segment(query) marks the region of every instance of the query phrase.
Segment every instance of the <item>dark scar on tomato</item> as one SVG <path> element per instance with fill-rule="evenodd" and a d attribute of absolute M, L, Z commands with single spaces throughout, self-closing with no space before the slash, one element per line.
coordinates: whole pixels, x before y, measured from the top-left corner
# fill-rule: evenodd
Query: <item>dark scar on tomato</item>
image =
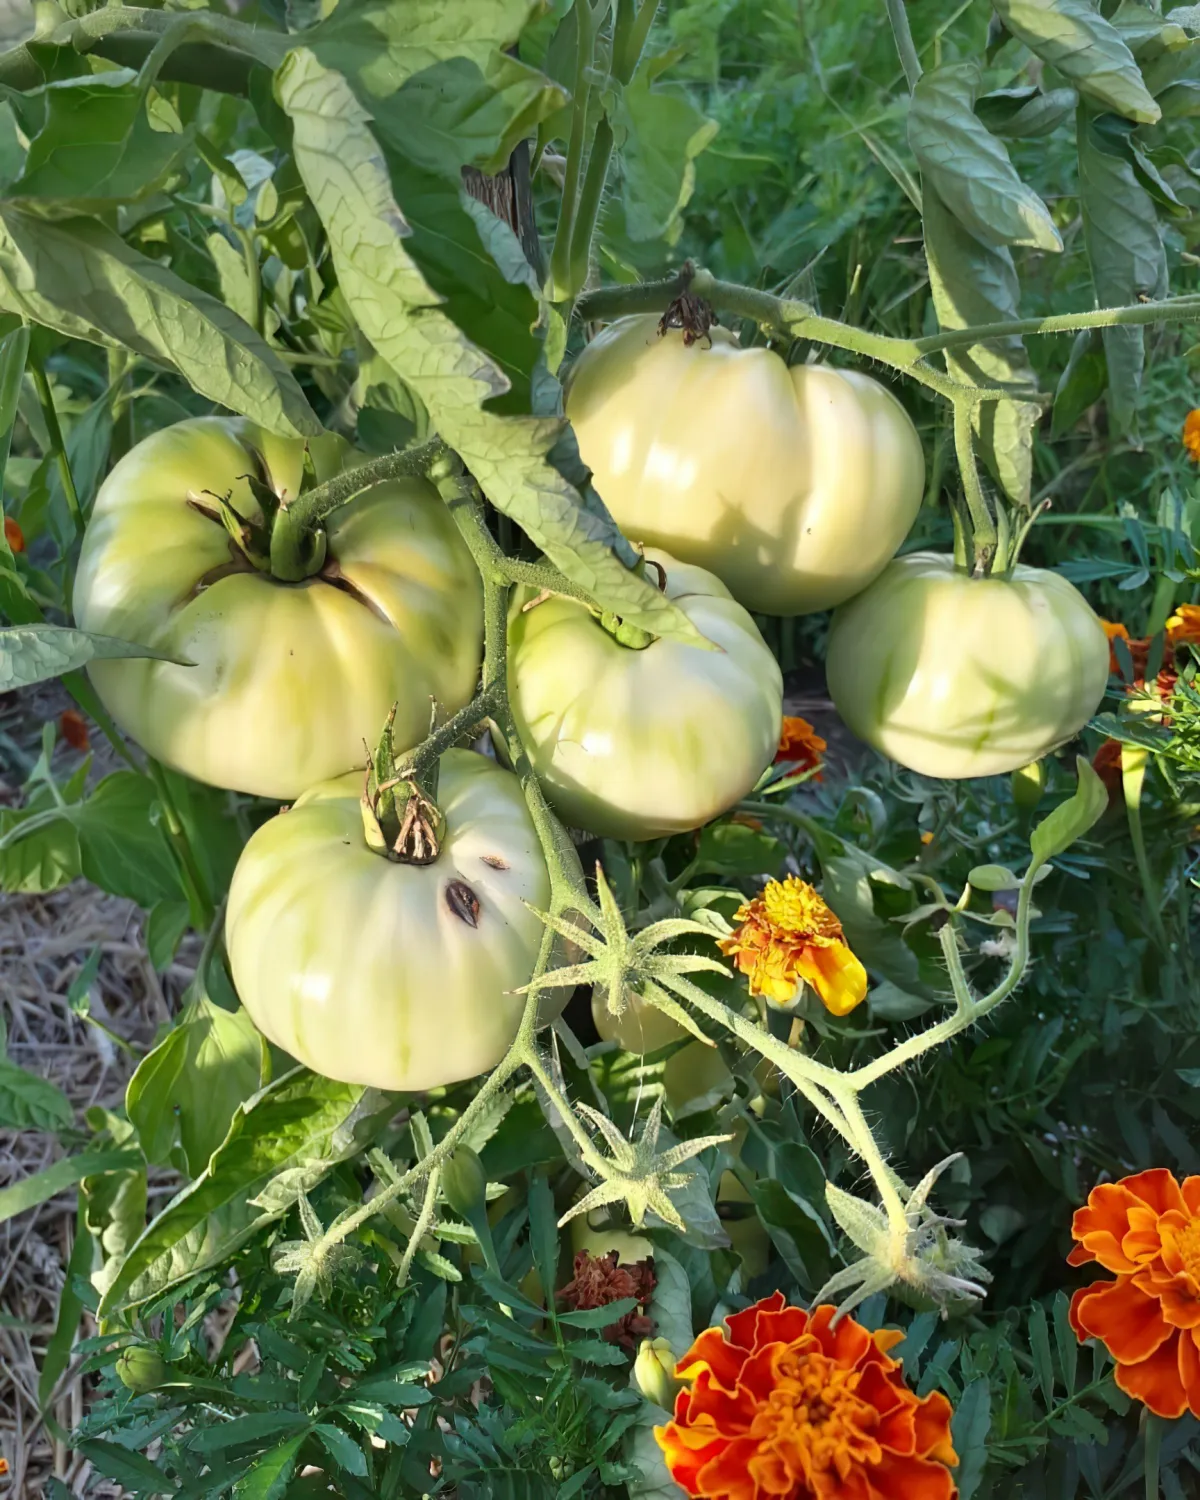
<path fill-rule="evenodd" d="M 464 882 L 455 880 L 446 886 L 445 899 L 451 911 L 462 921 L 473 928 L 477 927 L 481 907 L 479 899 L 469 885 Z"/>
<path fill-rule="evenodd" d="M 490 867 L 499 870 L 508 870 L 510 867 L 507 861 L 497 855 L 482 855 L 481 860 Z"/>

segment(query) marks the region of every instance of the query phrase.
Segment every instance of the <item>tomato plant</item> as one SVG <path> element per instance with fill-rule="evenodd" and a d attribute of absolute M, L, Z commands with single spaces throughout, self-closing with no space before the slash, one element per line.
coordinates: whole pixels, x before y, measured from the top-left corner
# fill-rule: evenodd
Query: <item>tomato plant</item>
<path fill-rule="evenodd" d="M 0 45 L 0 1285 L 0 1453 L 18 1495 L 361 1500 L 758 1500 L 758 1492 L 934 1500 L 1182 1498 L 1200 1466 L 1196 1198 L 1200 689 L 1200 411 L 1190 411 L 1200 311 L 1200 26 L 1193 8 L 1046 0 L 926 8 L 889 0 L 243 0 L 148 6 L 40 3 Z"/>

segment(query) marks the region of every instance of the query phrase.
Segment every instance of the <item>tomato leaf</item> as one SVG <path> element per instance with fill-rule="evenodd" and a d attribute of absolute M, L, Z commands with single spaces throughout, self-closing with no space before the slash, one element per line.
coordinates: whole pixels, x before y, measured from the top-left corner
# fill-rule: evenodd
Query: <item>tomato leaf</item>
<path fill-rule="evenodd" d="M 561 570 L 625 620 L 655 633 L 706 645 L 694 627 L 656 587 L 631 570 L 636 557 L 609 517 L 581 504 L 579 494 L 548 459 L 564 428 L 559 420 L 497 415 L 483 404 L 506 393 L 509 384 L 502 370 L 464 337 L 455 323 L 443 312 L 405 244 L 411 232 L 394 197 L 385 162 L 346 80 L 324 68 L 313 53 L 301 49 L 291 53 L 275 77 L 277 97 L 293 121 L 295 162 L 325 226 L 340 286 L 364 333 L 379 353 L 423 401 L 443 439 L 458 452 L 494 506 L 511 517 Z"/>
<path fill-rule="evenodd" d="M 48 1080 L 27 1071 L 6 1058 L 0 1057 L 0 1129 L 55 1131 L 69 1127 L 73 1121 L 74 1112 L 70 1102 L 58 1087 Z"/>
<path fill-rule="evenodd" d="M 1143 298 L 1159 298 L 1167 293 L 1167 263 L 1154 203 L 1121 145 L 1120 134 L 1101 127 L 1101 119 L 1118 125 L 1108 117 L 1098 118 L 1092 109 L 1080 106 L 1077 131 L 1079 159 L 1080 200 L 1085 242 L 1097 299 L 1103 305 L 1129 305 Z M 1144 362 L 1145 335 L 1143 328 L 1119 326 L 1102 330 L 1108 373 L 1110 419 L 1118 431 L 1136 434 L 1136 409 Z"/>
<path fill-rule="evenodd" d="M 1068 361 L 1056 389 L 1052 419 L 1052 437 L 1057 438 L 1070 431 L 1089 408 L 1102 397 L 1108 383 L 1108 369 L 1101 329 L 1085 329 L 1076 334 Z"/>
<path fill-rule="evenodd" d="M 945 331 L 1018 317 L 1019 286 L 1011 255 L 1006 247 L 984 244 L 962 225 L 928 183 L 923 194 L 924 236 L 932 293 L 940 327 Z M 975 410 L 974 422 L 987 464 L 1010 498 L 1023 505 L 1029 502 L 1032 468 L 1032 433 L 1041 409 L 1032 403 L 1006 400 L 986 403 Z M 1014 336 L 946 353 L 947 370 L 964 381 L 1033 386 L 1037 381 L 1021 338 Z"/>
<path fill-rule="evenodd" d="M 977 98 L 975 112 L 993 134 L 1009 139 L 1026 139 L 1047 135 L 1073 117 L 1078 97 L 1074 89 L 1051 89 L 1044 93 L 1034 87 L 997 90 Z"/>
<path fill-rule="evenodd" d="M 1076 791 L 1071 798 L 1057 807 L 1033 829 L 1030 838 L 1032 862 L 1026 876 L 1064 851 L 1090 829 L 1107 810 L 1108 794 L 1104 783 L 1084 757 L 1078 756 L 1076 762 L 1078 779 Z"/>
<path fill-rule="evenodd" d="M 1135 122 L 1153 124 L 1160 118 L 1160 110 L 1147 89 L 1132 53 L 1118 31 L 1089 0 L 993 0 L 994 9 L 1008 31 L 1086 96 Z"/>
<path fill-rule="evenodd" d="M 908 119 L 908 137 L 926 181 L 969 233 L 987 245 L 1023 245 L 1060 252 L 1063 243 L 1042 200 L 1020 180 L 1003 145 L 973 113 L 982 71 L 975 61 L 947 65 L 925 72 L 914 90 Z"/>
<path fill-rule="evenodd" d="M 683 92 L 651 87 L 650 69 L 642 69 L 619 94 L 614 123 L 621 167 L 625 233 L 633 242 L 670 237 L 679 224 L 680 215 L 692 196 L 695 183 L 695 160 L 718 133 L 718 121 L 707 118 Z"/>
<path fill-rule="evenodd" d="M 90 660 L 135 657 L 169 661 L 186 666 L 192 664 L 154 649 L 102 634 L 91 633 L 72 627 L 43 624 L 31 624 L 0 628 L 0 692 L 6 692 L 54 678 L 81 667 Z"/>
<path fill-rule="evenodd" d="M 383 1128 L 395 1108 L 392 1096 L 325 1079 L 297 1067 L 237 1107 L 228 1134 L 198 1178 L 175 1197 L 141 1235 L 124 1260 L 101 1303 L 102 1316 L 118 1306 L 150 1297 L 188 1276 L 221 1262 L 263 1226 L 277 1220 L 335 1164 L 356 1154 Z"/>
<path fill-rule="evenodd" d="M 109 348 L 128 349 L 178 372 L 198 393 L 285 436 L 317 435 L 322 428 L 290 370 L 255 330 L 215 298 L 188 284 L 159 263 L 139 254 L 98 220 L 88 218 L 44 219 L 8 203 L 0 204 L 0 307 L 67 335 Z"/>

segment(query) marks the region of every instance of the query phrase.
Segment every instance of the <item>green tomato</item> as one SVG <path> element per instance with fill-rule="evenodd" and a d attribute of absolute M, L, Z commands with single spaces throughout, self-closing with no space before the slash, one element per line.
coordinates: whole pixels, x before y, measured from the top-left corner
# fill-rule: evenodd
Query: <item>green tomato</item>
<path fill-rule="evenodd" d="M 604 330 L 577 358 L 568 378 L 565 408 L 600 493 L 623 532 L 635 541 L 659 547 L 717 574 L 746 608 L 771 615 L 796 615 L 828 609 L 862 590 L 895 554 L 917 515 L 924 493 L 924 460 L 918 433 L 893 394 L 865 374 L 824 365 L 787 366 L 779 355 L 765 348 L 741 349 L 732 333 L 720 328 L 688 347 L 680 330 L 660 335 L 653 315 L 622 319 Z"/>
<path fill-rule="evenodd" d="M 532 976 L 544 928 L 532 907 L 546 909 L 551 892 L 548 871 L 517 778 L 480 754 L 454 749 L 442 758 L 437 799 L 447 822 L 439 858 L 423 867 L 394 862 L 368 848 L 361 820 L 362 775 L 355 773 L 317 786 L 255 832 L 241 855 L 229 893 L 225 936 L 234 980 L 242 1002 L 261 1032 L 291 1055 L 327 1077 L 392 1090 L 422 1090 L 475 1076 L 498 1062 L 515 1035 L 525 999 L 514 992 Z M 543 1020 L 559 1014 L 567 994 L 558 990 L 544 999 Z"/>
<path fill-rule="evenodd" d="M 782 677 L 777 664 L 750 617 L 714 575 L 651 549 L 646 555 L 666 571 L 666 594 L 719 650 L 712 651 L 662 637 L 640 650 L 618 643 L 583 604 L 556 596 L 525 610 L 519 596 L 510 611 L 508 681 L 511 705 L 521 737 L 551 802 L 567 822 L 604 836 L 639 841 L 697 828 L 723 812 L 751 790 L 778 748 L 782 711 Z"/>
<path fill-rule="evenodd" d="M 157 759 L 210 784 L 280 799 L 294 798 L 316 782 L 362 765 L 364 740 L 373 746 L 394 703 L 396 749 L 411 748 L 429 731 L 431 700 L 446 717 L 470 700 L 481 658 L 482 598 L 478 574 L 452 520 L 433 488 L 414 478 L 377 485 L 334 513 L 327 524 L 328 552 L 323 571 L 299 584 L 281 584 L 243 560 L 222 525 L 188 502 L 228 496 L 239 514 L 258 521 L 263 515 L 245 478 L 260 462 L 272 490 L 283 499 L 299 492 L 305 445 L 274 436 L 240 419 L 209 417 L 179 422 L 148 437 L 118 463 L 99 492 L 84 540 L 73 593 L 78 626 L 144 644 L 196 664 L 187 667 L 148 659 L 96 660 L 88 668 L 101 699 L 117 723 Z M 349 457 L 346 445 L 331 437 L 313 444 L 319 478 L 330 477 Z"/>
<path fill-rule="evenodd" d="M 904 766 L 926 776 L 956 779 L 1006 773 L 1035 761 L 1077 733 L 1098 708 L 1108 680 L 1108 645 L 1102 629 L 1082 595 L 1061 575 L 1019 565 L 1008 576 L 975 579 L 944 555 L 915 553 L 893 562 L 869 589 L 836 612 L 830 633 L 826 666 L 829 689 L 838 712 L 855 735 Z"/>

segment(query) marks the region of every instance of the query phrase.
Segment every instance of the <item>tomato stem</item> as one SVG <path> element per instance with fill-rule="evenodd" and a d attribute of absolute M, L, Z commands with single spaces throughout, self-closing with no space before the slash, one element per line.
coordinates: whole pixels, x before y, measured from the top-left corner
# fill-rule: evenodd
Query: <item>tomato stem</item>
<path fill-rule="evenodd" d="M 996 556 L 998 541 L 997 527 L 982 488 L 974 448 L 973 419 L 976 405 L 960 399 L 954 406 L 954 433 L 956 450 L 966 504 L 971 523 L 974 571 L 978 577 L 989 573 Z"/>

